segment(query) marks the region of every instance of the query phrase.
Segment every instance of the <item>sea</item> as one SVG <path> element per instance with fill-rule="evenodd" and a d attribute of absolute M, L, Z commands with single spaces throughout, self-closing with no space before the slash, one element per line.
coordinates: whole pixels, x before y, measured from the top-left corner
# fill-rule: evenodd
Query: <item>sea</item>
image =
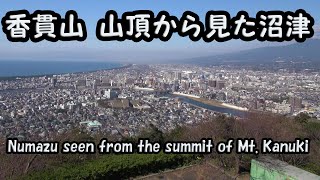
<path fill-rule="evenodd" d="M 20 61 L 13 60 L 11 61 L 7 60 L 3 61 L 3 59 L 0 63 L 0 77 L 11 77 L 32 76 L 47 75 L 72 73 L 85 72 L 101 70 L 106 69 L 110 69 L 122 67 L 123 65 L 118 63 L 104 62 L 85 61 L 81 62 L 65 61 L 29 61 L 25 60 L 25 61 L 20 60 Z"/>

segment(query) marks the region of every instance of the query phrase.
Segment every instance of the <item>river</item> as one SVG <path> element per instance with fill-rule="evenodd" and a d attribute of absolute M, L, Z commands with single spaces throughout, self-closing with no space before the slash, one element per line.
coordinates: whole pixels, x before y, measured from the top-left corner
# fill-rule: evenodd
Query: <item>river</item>
<path fill-rule="evenodd" d="M 246 111 L 242 111 L 234 109 L 221 107 L 210 105 L 200 102 L 196 101 L 185 96 L 173 95 L 171 93 L 170 97 L 177 97 L 183 101 L 183 102 L 196 106 L 216 112 L 227 114 L 233 116 L 244 117 L 247 113 Z"/>

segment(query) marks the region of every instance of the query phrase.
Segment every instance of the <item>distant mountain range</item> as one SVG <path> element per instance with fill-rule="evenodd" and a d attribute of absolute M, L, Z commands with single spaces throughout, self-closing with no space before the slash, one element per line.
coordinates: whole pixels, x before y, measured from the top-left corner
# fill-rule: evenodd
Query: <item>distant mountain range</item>
<path fill-rule="evenodd" d="M 320 62 L 320 39 L 311 39 L 301 43 L 297 43 L 284 46 L 279 46 L 258 48 L 254 49 L 241 51 L 239 52 L 221 55 L 217 55 L 204 57 L 194 58 L 187 60 L 187 63 L 206 65 L 218 64 L 223 63 L 223 64 L 227 63 L 246 64 L 252 64 L 271 63 L 277 61 L 283 61 L 306 62 L 313 62 L 317 63 Z"/>

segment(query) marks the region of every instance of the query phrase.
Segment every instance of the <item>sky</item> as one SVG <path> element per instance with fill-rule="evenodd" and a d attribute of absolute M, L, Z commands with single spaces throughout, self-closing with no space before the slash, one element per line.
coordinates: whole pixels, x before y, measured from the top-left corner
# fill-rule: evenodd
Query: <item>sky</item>
<path fill-rule="evenodd" d="M 139 62 L 151 62 L 156 61 L 182 59 L 228 53 L 233 52 L 260 47 L 285 45 L 285 43 L 257 42 L 259 41 L 245 42 L 238 40 L 233 40 L 221 43 L 215 42 L 206 43 L 201 40 L 197 42 L 193 42 L 187 37 L 182 37 L 175 35 L 167 42 L 156 40 L 149 42 L 143 42 L 135 43 L 129 40 L 123 42 L 111 41 L 108 42 L 100 41 L 96 38 L 95 31 L 98 20 L 104 17 L 105 13 L 109 10 L 115 10 L 120 17 L 124 12 L 139 10 L 149 10 L 153 11 L 155 15 L 160 11 L 164 10 L 177 17 L 180 18 L 183 12 L 188 11 L 192 11 L 199 15 L 202 23 L 207 11 L 214 10 L 224 10 L 229 12 L 232 17 L 242 10 L 247 11 L 251 17 L 255 17 L 256 13 L 261 10 L 267 11 L 270 10 L 295 11 L 298 9 L 303 9 L 315 19 L 314 31 L 318 31 L 320 16 L 320 1 L 316 0 L 310 0 L 306 1 L 298 0 L 237 0 L 239 1 L 230 0 L 168 0 L 80 0 L 0 0 L 0 17 L 3 18 L 8 11 L 20 10 L 25 9 L 32 13 L 36 10 L 52 10 L 64 17 L 65 13 L 69 10 L 75 10 L 80 18 L 84 20 L 86 24 L 88 35 L 87 39 L 83 42 L 63 42 L 59 41 L 54 43 L 46 41 L 35 43 L 31 42 L 23 43 L 16 43 L 8 41 L 4 33 L 0 31 L 0 60 L 34 60 L 53 61 L 57 60 L 104 61 Z"/>

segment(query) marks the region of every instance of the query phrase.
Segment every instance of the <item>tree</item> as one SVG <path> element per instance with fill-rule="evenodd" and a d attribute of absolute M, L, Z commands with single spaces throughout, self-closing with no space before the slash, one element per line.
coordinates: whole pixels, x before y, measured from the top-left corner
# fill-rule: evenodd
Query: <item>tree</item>
<path fill-rule="evenodd" d="M 295 118 L 296 121 L 302 124 L 303 124 L 307 123 L 310 118 L 311 120 L 311 117 L 306 113 L 299 113 Z"/>
<path fill-rule="evenodd" d="M 146 130 L 141 133 L 139 138 L 146 138 L 150 139 L 150 141 L 163 143 L 164 141 L 164 136 L 162 131 L 157 128 L 157 127 L 152 124 L 150 124 L 150 127 Z"/>

